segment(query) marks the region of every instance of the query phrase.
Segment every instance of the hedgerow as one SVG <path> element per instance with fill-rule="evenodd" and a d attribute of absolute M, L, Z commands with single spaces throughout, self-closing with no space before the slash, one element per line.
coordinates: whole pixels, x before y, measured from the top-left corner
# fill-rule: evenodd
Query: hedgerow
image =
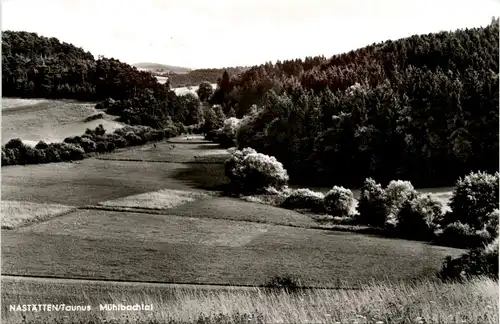
<path fill-rule="evenodd" d="M 38 164 L 57 162 L 81 160 L 90 155 L 96 153 L 105 153 L 112 152 L 119 148 L 144 144 L 150 141 L 159 141 L 163 139 L 179 135 L 180 130 L 177 126 L 173 125 L 168 129 L 156 129 L 146 126 L 126 126 L 116 130 L 108 135 L 102 124 L 94 129 L 87 129 L 83 135 L 68 137 L 61 143 L 46 143 L 42 140 L 34 147 L 24 144 L 20 138 L 13 139 L 6 143 L 2 148 L 2 166 L 13 165 Z"/>

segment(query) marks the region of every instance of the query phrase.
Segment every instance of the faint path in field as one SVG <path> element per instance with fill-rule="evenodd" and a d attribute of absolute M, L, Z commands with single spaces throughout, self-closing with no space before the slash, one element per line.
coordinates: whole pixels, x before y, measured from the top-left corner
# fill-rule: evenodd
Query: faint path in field
<path fill-rule="evenodd" d="M 180 283 L 158 282 L 128 281 L 124 280 L 91 279 L 83 278 L 65 278 L 55 277 L 29 276 L 2 274 L 1 279 L 2 283 L 17 282 L 41 284 L 98 284 L 107 285 L 112 284 L 116 286 L 141 286 L 145 288 L 149 287 L 158 288 L 205 290 L 256 290 L 266 288 L 263 286 L 239 285 L 227 285 L 204 283 L 206 284 Z M 300 287 L 303 289 L 341 290 L 362 290 L 358 287 L 330 287 L 326 288 L 318 287 Z"/>

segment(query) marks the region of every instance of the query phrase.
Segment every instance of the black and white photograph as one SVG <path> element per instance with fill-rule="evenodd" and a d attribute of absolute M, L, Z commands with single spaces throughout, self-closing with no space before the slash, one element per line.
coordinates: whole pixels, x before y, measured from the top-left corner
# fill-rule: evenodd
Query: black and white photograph
<path fill-rule="evenodd" d="M 36 324 L 500 324 L 499 289 L 499 0 L 2 0 L 1 5 L 2 44 L 1 93 L 1 324 Z"/>

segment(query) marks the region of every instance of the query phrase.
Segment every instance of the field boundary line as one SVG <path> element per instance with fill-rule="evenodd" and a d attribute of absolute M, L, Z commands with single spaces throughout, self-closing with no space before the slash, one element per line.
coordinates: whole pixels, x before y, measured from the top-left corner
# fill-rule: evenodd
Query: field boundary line
<path fill-rule="evenodd" d="M 170 216 L 203 219 L 223 220 L 250 223 L 265 224 L 277 226 L 284 226 L 296 228 L 309 229 L 322 230 L 333 231 L 330 229 L 320 227 L 310 226 L 303 226 L 273 222 L 265 221 L 257 221 L 237 219 L 232 219 L 212 217 L 198 217 L 193 212 L 193 216 L 180 215 L 170 212 L 170 209 L 175 209 L 176 207 L 167 209 L 156 208 L 126 207 L 117 206 L 93 205 L 88 205 L 86 206 L 78 207 L 78 209 L 83 210 L 98 210 L 120 212 L 132 212 L 145 214 L 149 214 Z"/>
<path fill-rule="evenodd" d="M 226 288 L 251 289 L 273 289 L 275 288 L 264 285 L 244 285 L 228 284 L 206 283 L 173 282 L 151 281 L 128 280 L 122 279 L 113 279 L 101 278 L 97 279 L 81 277 L 69 277 L 71 278 L 52 276 L 27 275 L 9 274 L 5 274 L 1 273 L 1 279 L 37 279 L 50 281 L 51 280 L 55 280 L 63 282 L 65 281 L 69 282 L 73 281 L 76 282 L 80 281 L 93 282 L 107 283 L 128 284 L 126 283 L 135 284 L 139 284 L 165 286 L 184 286 L 220 288 L 222 289 Z M 362 290 L 362 287 L 325 287 L 301 286 L 297 290 Z"/>
<path fill-rule="evenodd" d="M 188 141 L 190 140 L 182 141 L 174 141 L 166 140 L 166 143 L 173 144 L 198 144 L 196 145 L 205 144 L 209 144 L 216 145 L 218 144 L 211 141 Z"/>
<path fill-rule="evenodd" d="M 158 163 L 165 163 L 186 164 L 224 164 L 224 162 L 217 162 L 197 161 L 186 161 L 178 162 L 180 161 L 159 160 L 149 160 L 137 159 L 117 158 L 109 158 L 103 157 L 105 158 L 98 156 L 100 157 L 95 157 L 96 159 L 103 160 L 118 161 L 133 162 L 137 162 Z"/>
<path fill-rule="evenodd" d="M 78 207 L 79 210 L 96 210 L 118 212 L 131 212 L 145 214 L 160 215 L 180 217 L 202 219 L 222 220 L 256 224 L 260 224 L 274 226 L 282 226 L 302 229 L 317 230 L 332 232 L 340 232 L 345 233 L 345 232 L 357 234 L 364 234 L 355 230 L 343 228 L 327 228 L 319 226 L 307 225 L 302 226 L 298 225 L 264 221 L 254 221 L 250 220 L 234 219 L 211 217 L 197 217 L 194 213 L 190 216 L 183 215 L 179 215 L 174 212 L 170 212 L 170 209 L 150 208 L 128 207 L 96 205 L 89 205 Z"/>

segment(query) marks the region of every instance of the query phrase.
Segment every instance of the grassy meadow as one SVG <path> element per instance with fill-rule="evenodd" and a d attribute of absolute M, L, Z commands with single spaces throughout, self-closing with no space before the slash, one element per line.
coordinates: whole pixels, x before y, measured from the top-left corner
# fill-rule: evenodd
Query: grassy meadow
<path fill-rule="evenodd" d="M 175 215 L 175 208 L 164 214 L 153 214 L 90 209 L 77 211 L 36 224 L 10 231 L 2 231 L 2 273 L 9 274 L 77 278 L 94 278 L 183 283 L 242 285 L 262 285 L 271 277 L 289 274 L 297 275 L 307 286 L 335 286 L 340 279 L 353 287 L 376 278 L 380 280 L 393 280 L 432 277 L 446 255 L 460 255 L 462 250 L 428 245 L 420 242 L 390 239 L 352 233 L 321 230 L 221 219 L 197 218 L 195 208 L 191 217 Z"/>
<path fill-rule="evenodd" d="M 460 255 L 463 250 L 434 246 L 425 243 L 321 229 L 321 225 L 308 215 L 263 204 L 220 196 L 215 192 L 207 191 L 227 182 L 222 164 L 228 152 L 196 137 L 184 136 L 169 141 L 122 150 L 77 162 L 5 167 L 2 171 L 2 209 L 9 211 L 3 221 L 12 224 L 2 229 L 2 275 L 28 276 L 2 282 L 2 303 L 57 302 L 75 303 L 152 302 L 157 312 L 116 314 L 107 312 L 69 314 L 53 313 L 25 315 L 50 322 L 86 318 L 99 322 L 114 319 L 125 323 L 126 317 L 180 323 L 196 322 L 201 317 L 238 320 L 236 313 L 252 315 L 251 319 L 258 322 L 330 322 L 368 319 L 373 323 L 404 323 L 421 316 L 428 323 L 449 323 L 442 320 L 463 311 L 467 320 L 491 313 L 483 307 L 498 297 L 498 284 L 485 279 L 464 284 L 443 285 L 432 280 L 446 255 Z M 256 288 L 243 289 L 236 286 L 265 285 L 273 276 L 293 275 L 305 286 L 338 288 L 339 285 L 363 290 L 307 290 L 301 297 L 281 292 L 267 293 Z M 91 282 L 96 279 L 172 283 L 181 285 L 164 287 Z M 4 307 L 1 319 L 14 323 L 22 319 L 20 313 L 6 312 Z M 60 278 L 33 282 L 33 276 Z M 203 288 L 203 284 L 217 284 L 227 288 Z M 89 280 L 76 283 L 63 278 L 80 278 Z"/>
<path fill-rule="evenodd" d="M 2 98 L 2 145 L 14 138 L 21 138 L 26 144 L 35 145 L 38 141 L 43 140 L 47 142 L 61 142 L 67 137 L 71 136 L 82 135 L 88 127 L 93 129 L 101 123 L 109 133 L 123 126 L 120 122 L 115 121 L 115 117 L 104 114 L 103 118 L 87 121 L 88 117 L 96 114 L 102 112 L 95 109 L 95 103 L 85 103 L 67 100 L 28 99 L 7 98 Z"/>
<path fill-rule="evenodd" d="M 6 229 L 12 229 L 35 222 L 42 221 L 55 216 L 63 214 L 75 209 L 76 207 L 56 204 L 44 204 L 22 201 L 15 201 L 1 200 L 1 212 L 2 216 L 1 223 L 1 228 Z"/>
<path fill-rule="evenodd" d="M 196 136 L 189 135 L 182 138 L 183 142 L 173 140 L 169 140 L 165 142 L 153 144 L 149 144 L 139 147 L 100 156 L 99 159 L 108 160 L 135 161 L 174 163 L 222 163 L 230 156 L 226 149 L 220 149 L 217 144 L 201 140 Z"/>
<path fill-rule="evenodd" d="M 489 279 L 479 278 L 468 282 L 444 284 L 429 280 L 411 283 L 373 283 L 363 286 L 361 290 L 305 290 L 297 294 L 290 294 L 283 291 L 271 291 L 261 288 L 238 288 L 182 287 L 125 283 L 91 282 L 61 282 L 36 279 L 28 281 L 14 279 L 2 280 L 2 290 L 7 292 L 2 294 L 2 320 L 12 323 L 90 323 L 106 322 L 111 323 L 278 323 L 370 323 L 374 324 L 429 323 L 450 324 L 454 323 L 485 324 L 498 323 L 498 283 Z M 78 312 L 26 313 L 24 322 L 21 313 L 8 311 L 8 304 L 27 303 L 36 303 L 42 300 L 46 303 L 64 303 L 68 305 L 91 305 L 92 312 Z M 126 305 L 140 303 L 153 305 L 153 311 L 99 311 L 99 305 L 104 303 L 122 304 Z"/>
<path fill-rule="evenodd" d="M 188 86 L 186 87 L 181 87 L 173 88 L 174 92 L 178 95 L 183 95 L 189 93 L 191 93 L 197 96 L 196 90 L 197 91 L 199 87 L 200 86 Z M 156 77 L 160 83 L 166 83 L 166 82 L 168 78 L 166 77 L 156 76 Z M 212 84 L 212 87 L 215 89 L 217 85 L 218 84 Z"/>
<path fill-rule="evenodd" d="M 52 203 L 78 206 L 93 205 L 103 201 L 164 189 L 190 190 L 189 186 L 182 181 L 174 179 L 173 176 L 188 166 L 174 163 L 155 163 L 99 160 L 94 158 L 90 158 L 74 163 L 57 163 L 23 166 L 10 166 L 2 168 L 2 199 L 7 200 L 25 201 L 41 203 Z"/>

